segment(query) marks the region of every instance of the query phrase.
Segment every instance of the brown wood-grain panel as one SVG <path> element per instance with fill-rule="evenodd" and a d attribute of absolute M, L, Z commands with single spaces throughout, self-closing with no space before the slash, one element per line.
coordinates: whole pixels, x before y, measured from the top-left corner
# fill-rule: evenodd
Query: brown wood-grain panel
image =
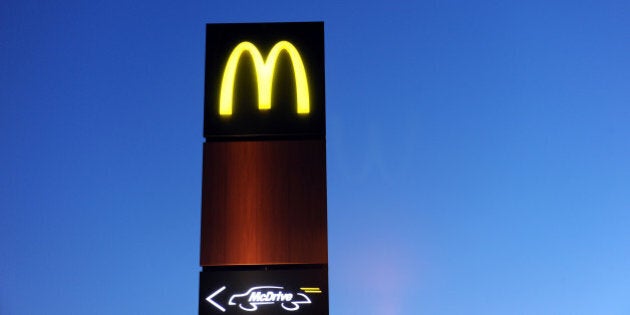
<path fill-rule="evenodd" d="M 201 251 L 201 266 L 296 264 L 327 264 L 327 224 L 325 146 L 325 140 L 276 140 L 267 141 L 208 142 L 204 144 Z"/>

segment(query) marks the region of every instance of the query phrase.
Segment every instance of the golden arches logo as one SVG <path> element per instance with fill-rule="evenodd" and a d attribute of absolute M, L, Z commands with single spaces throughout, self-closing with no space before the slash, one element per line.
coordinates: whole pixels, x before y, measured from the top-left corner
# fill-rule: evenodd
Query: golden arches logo
<path fill-rule="evenodd" d="M 310 111 L 309 90 L 306 73 L 302 59 L 297 49 L 289 41 L 280 41 L 273 46 L 265 61 L 260 52 L 255 45 L 250 42 L 245 41 L 240 43 L 234 48 L 227 61 L 223 75 L 220 92 L 219 109 L 220 116 L 227 116 L 232 114 L 233 104 L 234 82 L 239 61 L 241 57 L 245 52 L 249 53 L 253 60 L 255 69 L 258 89 L 258 106 L 260 110 L 267 110 L 271 108 L 271 102 L 273 79 L 276 62 L 280 53 L 284 51 L 288 53 L 293 67 L 296 87 L 296 102 L 298 114 L 308 114 Z"/>

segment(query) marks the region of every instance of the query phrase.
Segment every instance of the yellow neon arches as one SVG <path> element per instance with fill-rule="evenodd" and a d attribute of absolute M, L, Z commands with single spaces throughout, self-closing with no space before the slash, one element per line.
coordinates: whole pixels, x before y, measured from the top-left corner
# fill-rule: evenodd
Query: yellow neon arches
<path fill-rule="evenodd" d="M 298 50 L 289 41 L 281 41 L 275 44 L 271 50 L 265 61 L 256 46 L 250 42 L 245 41 L 240 43 L 234 48 L 227 61 L 224 72 L 221 85 L 219 105 L 219 114 L 223 116 L 232 115 L 234 81 L 239 61 L 243 53 L 246 52 L 250 54 L 254 62 L 258 88 L 258 105 L 260 110 L 267 110 L 271 108 L 271 101 L 274 71 L 277 59 L 280 53 L 285 50 L 288 53 L 292 63 L 295 77 L 296 89 L 297 114 L 308 114 L 310 111 L 309 90 L 305 68 Z"/>

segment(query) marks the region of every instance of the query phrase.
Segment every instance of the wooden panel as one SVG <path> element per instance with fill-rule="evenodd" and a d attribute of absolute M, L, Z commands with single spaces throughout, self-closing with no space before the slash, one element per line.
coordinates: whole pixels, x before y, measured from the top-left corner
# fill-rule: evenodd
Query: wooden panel
<path fill-rule="evenodd" d="M 325 140 L 278 141 L 264 141 L 206 142 L 204 148 L 201 247 L 201 266 L 240 265 L 301 264 L 327 264 L 327 228 L 326 191 Z"/>

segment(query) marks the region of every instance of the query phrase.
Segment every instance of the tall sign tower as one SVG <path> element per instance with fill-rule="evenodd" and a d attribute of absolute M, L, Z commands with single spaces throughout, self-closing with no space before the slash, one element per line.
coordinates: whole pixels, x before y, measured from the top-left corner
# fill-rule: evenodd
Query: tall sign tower
<path fill-rule="evenodd" d="M 328 314 L 328 283 L 325 112 L 324 22 L 293 23 L 207 24 L 206 29 L 206 60 L 202 206 L 200 266 L 199 314 L 252 314 L 269 315 L 290 314 L 313 315 Z"/>

